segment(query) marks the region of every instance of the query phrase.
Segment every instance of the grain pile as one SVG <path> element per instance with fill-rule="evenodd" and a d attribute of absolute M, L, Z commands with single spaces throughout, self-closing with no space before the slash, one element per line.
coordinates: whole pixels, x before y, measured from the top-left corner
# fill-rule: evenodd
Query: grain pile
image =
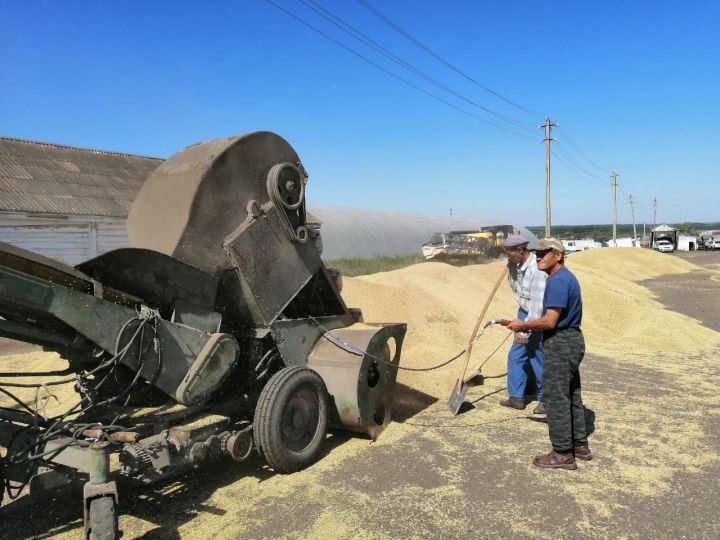
<path fill-rule="evenodd" d="M 567 265 L 580 279 L 585 301 L 584 327 L 589 351 L 598 355 L 584 367 L 591 374 L 583 391 L 586 406 L 593 411 L 596 427 L 591 443 L 597 458 L 573 472 L 539 470 L 530 465 L 533 454 L 548 450 L 547 427 L 527 412 L 497 406 L 505 380 L 496 378 L 470 392 L 477 408 L 454 418 L 443 407 L 457 374 L 458 364 L 427 374 L 400 372 L 400 382 L 442 398 L 439 402 L 394 423 L 374 442 L 344 433 L 329 435 L 326 454 L 310 468 L 291 475 L 269 474 L 258 460 L 241 465 L 224 461 L 156 488 L 151 493 L 123 495 L 123 527 L 126 537 L 225 538 L 432 538 L 450 535 L 549 538 L 583 537 L 717 537 L 720 526 L 715 510 L 697 519 L 692 496 L 705 501 L 718 466 L 717 429 L 720 405 L 716 387 L 720 372 L 712 350 L 720 341 L 720 335 L 679 314 L 666 311 L 636 280 L 695 270 L 696 266 L 649 250 L 601 249 L 571 256 Z M 458 268 L 439 263 L 425 263 L 392 272 L 345 279 L 344 297 L 348 305 L 362 307 L 367 321 L 408 322 L 408 332 L 401 362 L 408 367 L 434 364 L 463 349 L 484 302 L 504 263 L 486 265 Z M 59 517 L 28 520 L 22 506 L 2 517 L 25 536 L 78 537 L 82 525 L 77 513 L 67 511 Z M 65 363 L 49 353 L 35 353 L 1 358 L 4 372 L 11 363 L 19 370 L 63 369 Z M 471 367 L 483 360 L 508 335 L 503 328 L 492 327 L 475 346 Z M 486 318 L 512 317 L 516 306 L 507 285 L 502 284 Z M 484 367 L 484 374 L 499 374 L 505 371 L 506 342 Z M 692 531 L 665 530 L 667 515 Z M 42 512 L 62 506 L 44 505 Z M 75 520 L 71 527 L 57 526 Z"/>
<path fill-rule="evenodd" d="M 584 305 L 583 327 L 589 352 L 621 360 L 629 354 L 642 355 L 700 354 L 718 345 L 720 336 L 686 316 L 666 310 L 653 299 L 649 291 L 633 281 L 693 271 L 697 266 L 678 258 L 643 249 L 597 249 L 575 254 L 568 258 L 568 268 L 575 272 L 582 286 Z M 436 262 L 422 263 L 394 271 L 344 279 L 343 297 L 348 305 L 361 307 L 367 321 L 407 322 L 408 328 L 401 361 L 407 367 L 424 367 L 442 362 L 465 348 L 479 313 L 505 263 L 499 261 L 490 264 L 458 267 Z M 511 342 L 505 329 L 495 326 L 489 328 L 474 346 L 469 369 L 484 361 L 495 351 L 483 368 L 484 375 L 504 374 L 507 351 Z M 458 375 L 461 359 L 445 368 L 427 373 L 400 372 L 399 382 L 437 397 L 446 397 Z M 68 364 L 55 353 L 25 352 L 4 357 L 1 371 L 51 371 L 65 369 Z M 78 399 L 70 384 L 41 390 L 18 390 L 16 394 L 29 401 L 41 400 L 47 414 L 56 414 Z M 503 282 L 489 308 L 486 319 L 515 317 L 516 305 L 508 286 Z M 17 382 L 36 382 L 38 379 L 12 378 Z M 0 395 L 0 404 L 9 406 L 8 399 Z"/>
<path fill-rule="evenodd" d="M 16 383 L 48 383 L 72 377 L 72 374 L 49 376 L 27 377 L 14 375 L 21 373 L 42 373 L 61 372 L 68 368 L 68 362 L 55 353 L 42 352 L 39 347 L 28 348 L 20 346 L 21 350 L 14 354 L 0 357 L 0 381 Z M 54 416 L 63 413 L 79 401 L 79 395 L 74 389 L 73 383 L 54 386 L 46 386 L 38 389 L 22 388 L 7 388 L 16 396 L 46 417 Z M 0 406 L 18 408 L 14 401 L 4 395 L 0 395 Z"/>
<path fill-rule="evenodd" d="M 695 270 L 696 266 L 680 259 L 644 249 L 596 249 L 573 255 L 567 261 L 568 268 L 577 275 L 583 291 L 584 309 L 583 327 L 589 351 L 620 360 L 628 354 L 698 354 L 718 346 L 720 336 L 689 317 L 665 310 L 662 305 L 652 299 L 651 292 L 633 281 Z M 408 329 L 401 362 L 408 367 L 428 366 L 450 357 L 464 348 L 484 302 L 503 268 L 504 262 L 459 268 L 435 262 L 423 263 L 399 270 L 354 278 L 345 278 L 343 296 L 349 305 L 362 307 L 366 321 L 407 321 Z M 437 397 L 446 397 L 458 375 L 459 367 L 456 363 L 447 368 L 425 374 L 401 372 L 399 381 Z M 501 327 L 491 327 L 473 349 L 471 368 L 485 359 L 508 334 Z M 508 285 L 503 284 L 490 307 L 486 318 L 511 318 L 517 309 Z M 504 372 L 506 355 L 510 344 L 508 339 L 483 368 L 484 374 L 498 374 Z"/>

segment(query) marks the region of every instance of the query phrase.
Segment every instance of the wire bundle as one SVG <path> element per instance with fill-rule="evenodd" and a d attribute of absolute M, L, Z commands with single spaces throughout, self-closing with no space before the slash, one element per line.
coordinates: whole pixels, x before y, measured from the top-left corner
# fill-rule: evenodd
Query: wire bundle
<path fill-rule="evenodd" d="M 98 439 L 88 440 L 80 438 L 85 431 L 92 428 L 100 428 L 102 438 L 114 444 L 119 444 L 109 438 L 109 433 L 126 430 L 123 426 L 117 424 L 129 402 L 134 388 L 139 380 L 147 359 L 145 340 L 146 329 L 152 331 L 153 350 L 157 357 L 157 367 L 150 382 L 154 382 L 162 368 L 162 361 L 158 331 L 160 316 L 156 310 L 144 308 L 136 316 L 127 321 L 118 334 L 121 337 L 126 329 L 134 323 L 138 323 L 128 342 L 112 356 L 91 370 L 72 377 L 46 383 L 19 383 L 0 381 L 0 391 L 12 399 L 33 416 L 33 423 L 17 431 L 11 439 L 7 447 L 6 462 L 12 465 L 27 464 L 27 476 L 25 480 L 15 485 L 6 477 L 4 487 L 11 499 L 17 498 L 33 476 L 34 465 L 40 460 L 51 460 L 69 446 L 89 446 Z M 37 388 L 60 385 L 74 382 L 82 398 L 61 415 L 47 419 L 4 387 Z M 132 349 L 136 343 L 139 362 L 135 375 L 129 384 L 121 391 L 109 398 L 97 400 L 99 392 L 111 376 L 115 375 L 119 366 Z M 108 425 L 97 422 L 78 422 L 78 418 L 93 410 L 114 403 L 120 403 L 120 409 Z M 71 437 L 67 443 L 49 450 L 44 449 L 47 441 L 67 435 Z M 37 436 L 30 437 L 31 443 L 23 448 L 13 448 L 19 436 L 29 432 Z M 71 415 L 76 418 L 68 420 Z"/>

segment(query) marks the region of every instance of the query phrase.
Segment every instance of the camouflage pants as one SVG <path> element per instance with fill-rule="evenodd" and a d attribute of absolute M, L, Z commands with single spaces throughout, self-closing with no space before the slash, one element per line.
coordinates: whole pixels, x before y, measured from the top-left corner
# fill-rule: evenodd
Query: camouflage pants
<path fill-rule="evenodd" d="M 579 367 L 585 352 L 585 344 L 582 332 L 577 329 L 564 329 L 546 337 L 543 344 L 545 360 L 542 384 L 550 438 L 554 450 L 558 452 L 567 452 L 572 450 L 574 446 L 587 446 L 587 438 L 583 405 L 582 400 Z"/>

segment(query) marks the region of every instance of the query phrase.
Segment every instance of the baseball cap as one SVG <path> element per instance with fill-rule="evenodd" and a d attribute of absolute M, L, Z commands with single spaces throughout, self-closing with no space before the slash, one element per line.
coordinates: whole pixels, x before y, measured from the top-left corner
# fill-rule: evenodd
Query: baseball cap
<path fill-rule="evenodd" d="M 565 254 L 565 248 L 562 242 L 556 238 L 548 237 L 540 240 L 536 249 L 538 251 L 543 251 L 552 249 Z"/>
<path fill-rule="evenodd" d="M 529 241 L 524 237 L 520 235 L 515 234 L 511 234 L 504 240 L 503 247 L 510 248 L 516 247 L 523 246 L 527 245 Z"/>

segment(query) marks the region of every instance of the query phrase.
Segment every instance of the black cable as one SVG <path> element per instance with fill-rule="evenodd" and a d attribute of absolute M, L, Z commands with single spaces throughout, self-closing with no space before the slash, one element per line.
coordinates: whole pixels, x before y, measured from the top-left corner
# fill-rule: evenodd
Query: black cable
<path fill-rule="evenodd" d="M 9 397 L 18 404 L 24 409 L 34 416 L 38 416 L 37 412 L 30 408 L 27 404 L 23 402 L 12 393 L 0 387 L 0 392 L 1 392 Z"/>
<path fill-rule="evenodd" d="M 41 434 L 35 442 L 28 447 L 27 451 L 31 452 L 66 430 L 74 429 L 73 438 L 76 442 L 79 435 L 89 424 L 78 424 L 74 422 L 62 424 L 65 418 L 76 411 L 89 398 L 84 396 L 81 400 L 60 416 L 51 418 L 54 422 L 45 432 Z M 92 390 L 97 391 L 116 369 L 120 361 L 127 353 L 138 335 L 142 336 L 149 319 L 143 319 L 137 318 L 126 322 L 123 329 L 131 322 L 139 319 L 141 322 L 126 345 L 110 359 L 101 365 L 108 366 L 112 365 L 112 369 L 106 373 L 102 380 L 94 386 Z M 80 417 L 92 408 L 111 403 L 121 398 L 130 391 L 139 378 L 140 369 L 131 383 L 121 394 L 97 403 L 90 402 L 88 406 L 81 409 L 78 413 Z M 70 441 L 67 445 L 39 454 L 32 454 L 21 459 L 9 459 L 11 461 L 20 463 L 39 459 L 51 454 L 55 455 L 74 442 Z M 16 493 L 17 496 L 29 481 L 29 476 Z M 24 430 L 19 430 L 11 440 L 11 445 L 19 433 Z M 97 373 L 97 367 L 89 373 Z M 78 425 L 82 426 L 80 430 L 76 429 Z M 7 451 L 10 456 L 10 444 Z M 142 351 L 142 339 L 141 340 L 140 351 Z M 11 492 L 8 484 L 8 494 Z M 30 468 L 29 475 L 32 472 Z M 111 424 L 115 424 L 114 420 Z"/>
<path fill-rule="evenodd" d="M 583 179 L 598 186 L 605 185 L 600 183 L 586 177 L 572 166 L 564 159 L 559 154 L 555 154 L 555 157 L 562 163 L 571 171 Z"/>
<path fill-rule="evenodd" d="M 591 172 L 580 163 L 567 149 L 560 141 L 556 141 L 556 149 L 563 153 L 567 159 L 573 163 L 578 169 L 584 173 L 587 177 L 595 179 L 602 182 L 606 185 L 606 181 L 605 177 L 598 176 L 597 174 Z"/>
<path fill-rule="evenodd" d="M 12 463 L 21 463 L 39 460 L 40 459 L 51 454 L 50 460 L 51 459 L 67 448 L 74 445 L 87 446 L 91 446 L 91 442 L 79 440 L 79 436 L 85 431 L 94 427 L 100 427 L 104 431 L 122 431 L 126 429 L 122 426 L 114 425 L 110 425 L 106 426 L 100 423 L 87 423 L 83 424 L 78 424 L 73 426 L 73 431 L 69 441 L 59 447 L 35 454 L 26 457 Z"/>
<path fill-rule="evenodd" d="M 514 332 L 510 331 L 500 343 L 486 358 L 478 367 L 478 370 L 482 368 L 489 359 L 493 357 L 504 344 L 510 336 L 514 334 Z M 484 378 L 494 378 L 492 377 L 488 377 L 484 376 Z"/>
<path fill-rule="evenodd" d="M 52 371 L 42 372 L 1 372 L 0 377 L 43 377 L 62 376 L 70 374 L 76 372 L 70 367 L 63 370 Z"/>
<path fill-rule="evenodd" d="M 405 371 L 418 372 L 426 372 L 442 368 L 448 365 L 459 358 L 469 349 L 467 347 L 449 359 L 439 364 L 433 366 L 421 368 L 411 368 L 398 365 L 373 355 L 368 352 L 353 345 L 345 342 L 336 336 L 330 331 L 321 325 L 313 316 L 308 317 L 314 322 L 317 327 L 323 331 L 323 337 L 339 348 L 357 356 L 367 356 L 381 363 L 394 368 Z M 493 322 L 489 321 L 483 328 L 478 335 L 474 338 L 473 343 L 477 342 L 484 332 Z M 501 344 L 507 339 L 507 335 Z M 327 337 L 331 335 L 333 339 Z M 497 351 L 497 348 L 491 355 Z"/>
<path fill-rule="evenodd" d="M 54 386 L 76 382 L 76 377 L 73 377 L 60 380 L 43 383 L 17 383 L 0 381 L 0 387 L 39 388 L 50 386 Z M 129 341 L 121 351 L 116 353 L 113 357 L 101 363 L 90 371 L 83 375 L 85 377 L 92 375 L 116 362 L 118 357 L 125 354 L 130 345 L 134 340 L 137 335 L 142 329 L 145 323 L 139 325 L 134 334 Z M 138 318 L 133 318 L 126 322 L 120 331 L 119 335 L 121 335 L 125 328 L 132 322 L 142 320 Z"/>
<path fill-rule="evenodd" d="M 604 187 L 608 185 L 606 181 L 595 175 L 585 172 L 576 161 L 571 163 L 572 158 L 562 146 L 556 145 L 555 149 L 557 150 L 555 157 L 582 179 L 595 185 Z"/>
<path fill-rule="evenodd" d="M 437 60 L 480 88 L 511 105 L 529 114 L 541 118 L 545 118 L 542 114 L 519 104 L 505 97 L 480 83 L 452 64 L 404 30 L 364 0 L 355 0 L 362 6 L 394 30 L 402 35 L 411 42 L 432 56 Z"/>
<path fill-rule="evenodd" d="M 574 143 L 567 133 L 565 129 L 558 125 L 557 129 L 563 133 L 565 139 L 577 153 L 579 156 L 592 166 L 603 172 L 607 173 L 611 173 L 612 171 L 608 169 L 601 167 L 597 165 L 585 155 L 583 151 Z"/>
<path fill-rule="evenodd" d="M 336 26 L 356 39 L 392 61 L 437 87 L 454 96 L 500 119 L 513 124 L 516 128 L 525 129 L 534 133 L 534 130 L 530 130 L 527 126 L 534 125 L 497 112 L 489 108 L 479 104 L 447 86 L 418 68 L 415 67 L 393 53 L 360 31 L 325 8 L 322 7 L 313 0 L 297 0 Z"/>
<path fill-rule="evenodd" d="M 65 418 L 76 411 L 88 398 L 84 395 L 80 400 L 62 415 L 49 419 L 53 424 L 42 433 L 33 444 L 29 445 L 25 452 L 30 454 L 18 459 L 18 452 L 13 452 L 12 447 L 18 436 L 28 429 L 38 429 L 37 426 L 27 426 L 17 431 L 12 437 L 7 447 L 7 460 L 15 464 L 28 463 L 27 475 L 24 481 L 17 485 L 13 486 L 9 479 L 5 479 L 5 488 L 10 499 L 17 499 L 33 477 L 33 462 L 43 459 L 51 460 L 66 448 L 73 445 L 89 445 L 87 441 L 81 441 L 77 438 L 90 426 L 102 426 L 96 423 L 81 423 L 73 422 L 63 423 Z M 149 319 L 136 318 L 126 322 L 120 333 L 134 320 L 142 321 L 126 345 L 111 358 L 89 372 L 85 375 L 95 374 L 101 369 L 112 366 L 100 382 L 95 385 L 92 390 L 97 391 L 117 368 L 135 340 L 140 334 L 140 357 L 142 357 L 142 336 Z M 144 362 L 144 358 L 134 379 L 128 387 L 118 395 L 112 398 L 95 403 L 90 402 L 88 406 L 80 410 L 77 415 L 81 416 L 91 409 L 121 399 L 125 394 L 129 394 L 139 378 Z M 35 452 L 36 449 L 63 432 L 73 429 L 71 440 L 57 448 L 41 452 Z M 103 430 L 124 430 L 122 426 L 115 425 L 117 418 L 108 426 L 103 426 Z M 8 391 L 0 388 L 0 390 L 14 398 Z M 17 400 L 23 407 L 28 408 L 25 404 Z M 34 385 L 39 388 L 44 385 Z"/>
<path fill-rule="evenodd" d="M 314 26 L 292 13 L 277 4 L 272 0 L 264 0 L 268 3 L 286 14 L 338 46 L 394 78 L 414 88 L 424 94 L 456 110 L 474 118 L 484 123 L 495 127 L 509 133 L 534 140 L 532 136 L 517 132 L 483 118 L 473 113 L 455 105 L 448 101 L 430 92 L 385 68 L 376 63 L 349 47 L 338 41 Z"/>

